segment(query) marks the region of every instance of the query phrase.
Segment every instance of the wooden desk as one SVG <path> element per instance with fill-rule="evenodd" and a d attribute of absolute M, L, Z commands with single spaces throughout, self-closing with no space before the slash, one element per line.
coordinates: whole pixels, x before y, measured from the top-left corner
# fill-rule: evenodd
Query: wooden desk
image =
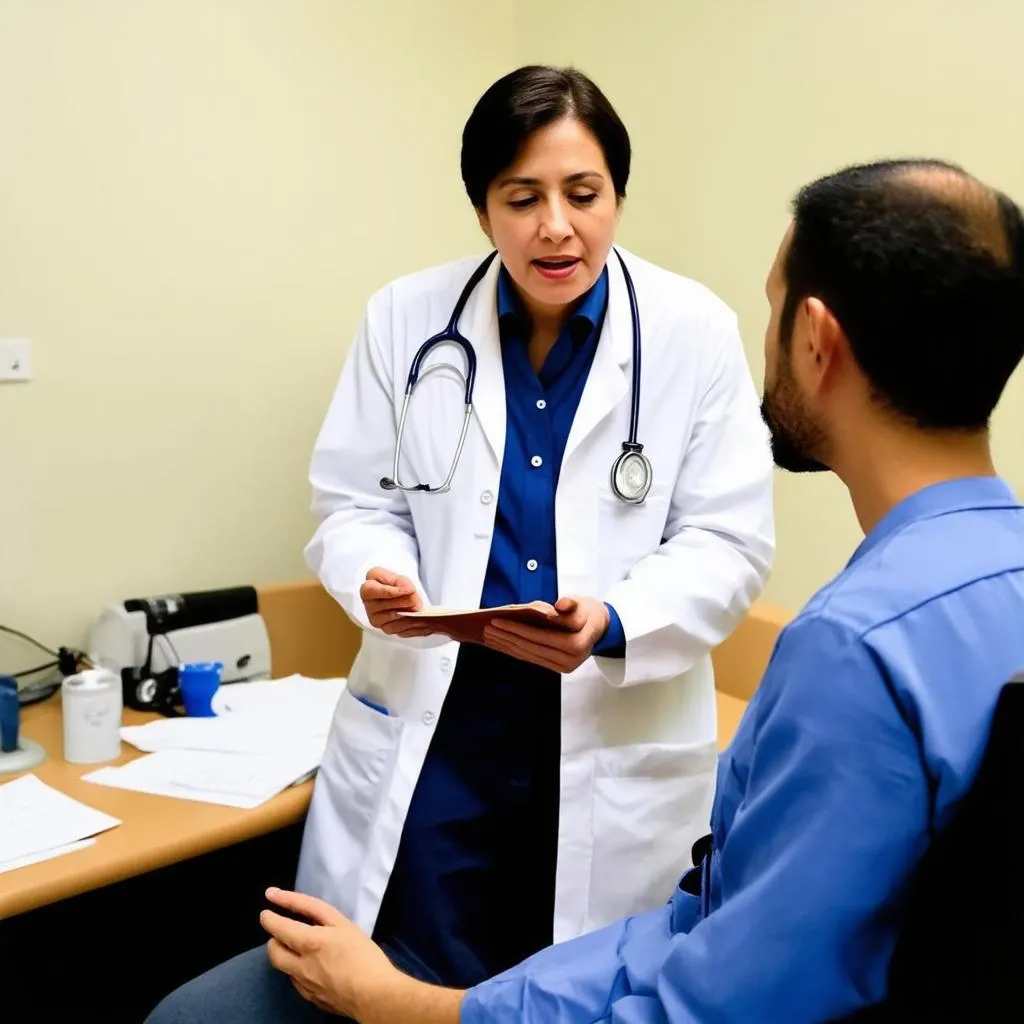
<path fill-rule="evenodd" d="M 44 746 L 49 758 L 31 771 L 41 780 L 72 797 L 119 819 L 123 824 L 96 837 L 95 844 L 85 849 L 0 875 L 0 920 L 283 828 L 302 819 L 311 798 L 313 781 L 292 787 L 256 809 L 236 809 L 208 803 L 137 793 L 81 781 L 81 776 L 103 766 L 70 765 L 62 760 L 62 727 L 59 694 L 42 703 L 23 710 L 21 732 Z M 276 677 L 298 672 L 317 677 L 346 675 L 359 644 L 360 632 L 315 581 L 258 587 L 259 607 L 270 637 L 273 673 Z M 123 724 L 140 725 L 160 716 L 125 709 Z M 143 753 L 123 742 L 116 766 L 140 757 Z M 0 781 L 9 781 L 13 776 L 0 776 Z"/>
<path fill-rule="evenodd" d="M 721 691 L 716 691 L 716 700 L 718 721 L 717 725 L 718 743 L 719 751 L 724 751 L 731 741 L 747 706 L 747 702 L 739 699 Z"/>
<path fill-rule="evenodd" d="M 31 771 L 41 780 L 72 797 L 119 819 L 123 824 L 96 837 L 95 844 L 85 849 L 0 875 L 0 921 L 4 918 L 284 827 L 301 819 L 307 808 L 312 790 L 312 781 L 291 788 L 256 809 L 245 810 L 188 800 L 137 793 L 82 781 L 79 777 L 102 766 L 71 765 L 62 760 L 60 700 L 58 696 L 24 711 L 21 731 L 47 748 L 48 759 Z M 126 710 L 124 725 L 142 724 L 159 716 Z M 114 764 L 125 764 L 142 753 L 122 742 L 122 754 Z"/>
<path fill-rule="evenodd" d="M 92 847 L 0 875 L 0 920 L 280 829 L 303 818 L 311 796 L 312 781 L 293 787 L 258 808 L 245 810 L 194 801 L 130 792 L 82 781 L 80 777 L 101 766 L 76 766 L 63 762 L 59 695 L 24 711 L 21 730 L 46 748 L 49 759 L 32 770 L 42 781 L 122 821 L 120 826 L 98 836 Z M 313 676 L 346 675 L 359 642 L 359 631 L 315 582 L 260 588 L 260 604 L 271 638 L 274 676 L 298 672 Z M 717 653 L 726 652 L 722 665 L 716 660 L 719 747 L 723 749 L 730 742 L 747 703 L 736 694 L 752 693 L 774 640 L 780 613 L 772 608 L 765 617 L 756 608 Z M 158 716 L 125 710 L 125 725 L 141 724 Z M 124 743 L 118 765 L 142 755 L 136 749 Z"/>

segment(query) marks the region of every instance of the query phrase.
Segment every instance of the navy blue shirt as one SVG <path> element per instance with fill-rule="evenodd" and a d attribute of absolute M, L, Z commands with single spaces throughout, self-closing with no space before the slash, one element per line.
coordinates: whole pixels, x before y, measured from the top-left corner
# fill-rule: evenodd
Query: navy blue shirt
<path fill-rule="evenodd" d="M 608 272 L 606 268 L 561 331 L 538 374 L 529 359 L 530 328 L 528 318 L 505 267 L 499 271 L 497 304 L 506 396 L 506 438 L 492 546 L 481 599 L 481 607 L 541 600 L 552 603 L 559 598 L 556 561 L 555 496 L 565 446 L 596 351 L 608 300 Z M 610 623 L 607 632 L 594 648 L 595 655 L 624 656 L 625 643 L 622 625 L 614 609 L 608 604 Z"/>
<path fill-rule="evenodd" d="M 509 968 L 551 942 L 558 838 L 561 693 L 559 674 L 480 646 L 464 644 L 407 814 L 396 859 L 373 935 L 395 960 L 415 976 L 449 986 L 468 987 Z M 569 319 L 537 374 L 529 360 L 530 323 L 504 268 L 498 280 L 498 311 L 506 396 L 507 430 L 492 546 L 481 599 L 482 607 L 541 599 L 552 603 L 559 597 L 555 541 L 555 493 L 566 442 L 591 367 L 608 301 L 606 270 Z M 610 626 L 594 653 L 622 656 L 626 647 L 619 617 L 609 608 Z"/>

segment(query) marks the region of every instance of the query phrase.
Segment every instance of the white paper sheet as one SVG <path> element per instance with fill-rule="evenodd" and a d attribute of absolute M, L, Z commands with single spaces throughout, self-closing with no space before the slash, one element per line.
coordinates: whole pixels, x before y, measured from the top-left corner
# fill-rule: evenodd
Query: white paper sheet
<path fill-rule="evenodd" d="M 221 688 L 215 696 L 213 706 L 218 716 L 211 718 L 178 718 L 157 720 L 141 726 L 122 727 L 122 739 L 143 751 L 194 750 L 240 753 L 276 753 L 302 749 L 317 749 L 322 757 L 336 704 L 345 684 L 344 679 L 322 680 L 294 676 L 280 680 L 233 684 Z"/>
<path fill-rule="evenodd" d="M 221 687 L 214 696 L 212 706 L 219 716 L 229 712 L 272 722 L 287 729 L 315 727 L 328 728 L 340 695 L 346 683 L 345 678 L 329 679 L 314 679 L 297 675 L 280 679 L 231 684 Z"/>
<path fill-rule="evenodd" d="M 30 773 L 0 786 L 0 871 L 12 869 L 7 864 L 17 866 L 40 854 L 58 855 L 56 851 L 119 825 L 119 820 L 86 805 L 47 785 Z"/>
<path fill-rule="evenodd" d="M 95 844 L 95 839 L 90 838 L 49 850 L 43 851 L 10 861 L 0 862 L 0 873 L 6 872 L 65 855 L 86 848 Z"/>
<path fill-rule="evenodd" d="M 173 750 L 211 751 L 229 753 L 268 753 L 289 752 L 304 744 L 323 753 L 329 729 L 329 721 L 324 727 L 298 730 L 283 728 L 277 724 L 247 717 L 230 714 L 213 718 L 185 718 L 157 720 L 141 726 L 125 727 L 121 729 L 122 739 L 142 751 L 150 753 Z"/>
<path fill-rule="evenodd" d="M 216 751 L 165 750 L 145 756 L 120 767 L 105 767 L 84 776 L 85 781 L 136 791 L 251 809 L 313 773 L 320 763 L 322 748 L 281 751 L 277 753 L 228 753 Z"/>
<path fill-rule="evenodd" d="M 221 687 L 212 701 L 216 717 L 159 719 L 141 726 L 121 728 L 122 739 L 151 755 L 118 767 L 104 767 L 84 777 L 87 781 L 137 791 L 245 808 L 256 807 L 287 787 L 312 775 L 322 760 L 335 707 L 345 685 L 345 679 L 320 680 L 294 675 L 283 679 L 232 684 Z"/>

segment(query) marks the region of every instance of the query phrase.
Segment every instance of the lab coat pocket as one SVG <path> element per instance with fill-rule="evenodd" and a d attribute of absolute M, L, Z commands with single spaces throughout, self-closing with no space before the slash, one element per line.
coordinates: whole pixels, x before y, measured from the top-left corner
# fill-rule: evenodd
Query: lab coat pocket
<path fill-rule="evenodd" d="M 372 917 L 361 912 L 361 897 L 371 850 L 375 849 L 374 828 L 389 789 L 403 728 L 402 720 L 368 706 L 346 688 L 339 698 L 314 791 L 302 847 L 296 884 L 299 890 L 329 902 L 366 929 L 372 928 Z"/>
<path fill-rule="evenodd" d="M 587 928 L 600 928 L 623 916 L 648 910 L 668 900 L 681 874 L 690 866 L 690 850 L 695 840 L 707 833 L 714 790 L 716 755 L 714 744 L 684 745 L 658 743 L 606 748 L 594 752 L 595 764 L 592 797 L 593 850 Z"/>
<path fill-rule="evenodd" d="M 355 853 L 364 844 L 387 784 L 402 730 L 401 718 L 388 715 L 366 703 L 347 689 L 342 692 L 334 717 L 331 736 L 321 769 L 335 798 L 333 802 L 346 834 L 355 845 Z"/>

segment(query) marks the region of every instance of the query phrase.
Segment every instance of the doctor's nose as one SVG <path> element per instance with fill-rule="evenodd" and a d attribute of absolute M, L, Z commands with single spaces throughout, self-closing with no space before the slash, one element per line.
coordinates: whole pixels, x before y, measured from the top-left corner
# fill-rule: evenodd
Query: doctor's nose
<path fill-rule="evenodd" d="M 556 202 L 546 205 L 540 227 L 540 235 L 543 239 L 558 244 L 573 236 L 574 232 L 568 210 L 563 202 Z"/>

